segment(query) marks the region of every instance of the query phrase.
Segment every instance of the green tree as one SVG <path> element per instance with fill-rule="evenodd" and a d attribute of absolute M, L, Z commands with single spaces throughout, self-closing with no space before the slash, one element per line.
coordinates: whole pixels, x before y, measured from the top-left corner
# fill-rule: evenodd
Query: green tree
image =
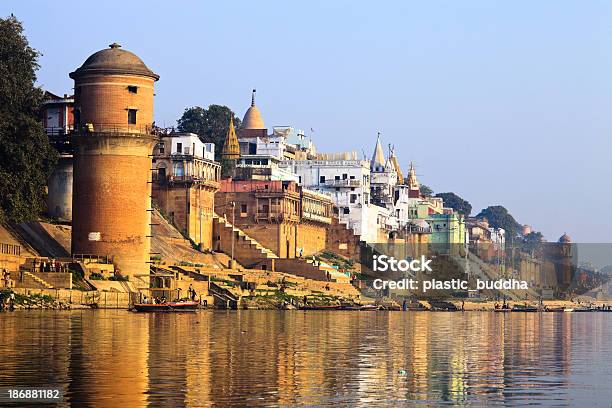
<path fill-rule="evenodd" d="M 424 196 L 429 197 L 433 195 L 434 193 L 432 189 L 428 186 L 424 184 L 421 184 L 420 187 L 420 193 Z"/>
<path fill-rule="evenodd" d="M 521 248 L 522 252 L 534 254 L 532 253 L 539 249 L 543 240 L 543 236 L 541 232 L 532 231 L 528 234 L 524 236 Z"/>
<path fill-rule="evenodd" d="M 451 208 L 460 213 L 466 217 L 468 217 L 472 210 L 472 205 L 467 201 L 452 192 L 445 193 L 440 193 L 436 194 L 436 197 L 443 198 L 444 206 Z"/>
<path fill-rule="evenodd" d="M 39 53 L 29 46 L 27 39 L 23 34 L 22 24 L 12 16 L 0 20 L 0 221 L 10 220 L 19 221 L 36 219 L 45 208 L 45 190 L 47 179 L 51 175 L 57 159 L 57 153 L 50 145 L 39 118 L 40 105 L 42 101 L 43 91 L 35 85 Z"/>
<path fill-rule="evenodd" d="M 220 154 L 229 128 L 230 114 L 233 118 L 235 128 L 239 128 L 241 122 L 231 109 L 226 106 L 212 104 L 206 109 L 198 106 L 186 108 L 182 116 L 177 122 L 179 132 L 189 132 L 197 134 L 203 142 L 215 144 L 215 158 L 220 161 Z"/>
<path fill-rule="evenodd" d="M 495 206 L 490 206 L 480 212 L 475 218 L 481 219 L 486 218 L 488 221 L 489 225 L 495 228 L 503 228 L 506 232 L 507 239 L 511 239 L 518 234 L 522 227 L 507 210 L 507 209 L 499 205 Z"/>

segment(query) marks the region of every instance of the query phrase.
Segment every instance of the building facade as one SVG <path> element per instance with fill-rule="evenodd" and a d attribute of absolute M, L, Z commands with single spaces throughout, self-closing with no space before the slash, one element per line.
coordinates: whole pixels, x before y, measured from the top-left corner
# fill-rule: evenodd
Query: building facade
<path fill-rule="evenodd" d="M 177 133 L 163 136 L 154 150 L 153 161 L 154 166 L 152 196 L 154 202 L 169 220 L 187 237 L 204 249 L 212 249 L 213 243 L 214 194 L 218 189 L 221 176 L 221 165 L 214 161 L 215 152 L 213 143 L 203 143 L 196 134 L 188 133 Z"/>
<path fill-rule="evenodd" d="M 221 180 L 221 186 L 215 197 L 215 211 L 281 258 L 291 258 L 313 254 L 325 249 L 326 229 L 331 223 L 332 211 L 332 199 L 326 195 L 303 189 L 294 181 L 239 180 Z"/>

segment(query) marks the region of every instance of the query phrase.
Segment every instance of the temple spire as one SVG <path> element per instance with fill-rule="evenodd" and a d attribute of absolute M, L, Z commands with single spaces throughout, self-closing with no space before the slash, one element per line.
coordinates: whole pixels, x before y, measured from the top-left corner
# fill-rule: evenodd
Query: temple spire
<path fill-rule="evenodd" d="M 236 134 L 234 126 L 233 119 L 232 115 L 230 113 L 230 121 L 228 130 L 223 147 L 221 155 L 223 160 L 235 160 L 239 158 L 239 153 L 240 153 L 238 140 Z"/>
<path fill-rule="evenodd" d="M 252 99 L 251 106 L 254 107 L 255 105 L 255 101 L 256 89 L 253 89 L 252 92 Z"/>
<path fill-rule="evenodd" d="M 412 162 L 410 162 L 410 168 L 409 168 L 407 184 L 408 184 L 410 190 L 420 191 L 420 185 L 417 179 L 415 170 Z"/>
<path fill-rule="evenodd" d="M 385 159 L 383 149 L 380 140 L 380 132 L 378 132 L 376 145 L 375 148 L 372 158 L 371 163 L 371 170 L 375 170 L 379 168 L 384 168 L 385 164 Z"/>

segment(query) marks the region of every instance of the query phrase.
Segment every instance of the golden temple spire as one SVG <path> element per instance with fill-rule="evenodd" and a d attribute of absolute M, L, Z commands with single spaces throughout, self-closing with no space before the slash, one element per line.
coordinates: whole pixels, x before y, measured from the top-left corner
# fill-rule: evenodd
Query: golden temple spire
<path fill-rule="evenodd" d="M 234 115 L 230 114 L 230 121 L 228 130 L 223 147 L 221 154 L 223 160 L 234 160 L 238 159 L 240 154 L 240 150 L 239 145 L 234 126 L 233 120 L 233 116 Z"/>

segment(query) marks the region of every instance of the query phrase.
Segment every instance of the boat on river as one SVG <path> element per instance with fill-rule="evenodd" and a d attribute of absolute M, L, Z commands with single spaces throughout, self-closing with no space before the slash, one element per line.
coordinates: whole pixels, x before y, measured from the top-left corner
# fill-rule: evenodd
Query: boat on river
<path fill-rule="evenodd" d="M 538 308 L 534 306 L 522 305 L 514 305 L 511 310 L 514 312 L 538 312 L 539 310 Z"/>
<path fill-rule="evenodd" d="M 341 305 L 305 305 L 300 307 L 300 310 L 337 310 L 341 308 Z"/>
<path fill-rule="evenodd" d="M 188 301 L 178 301 L 176 302 L 152 303 L 138 303 L 133 305 L 135 312 L 191 312 L 197 310 L 200 302 Z"/>

